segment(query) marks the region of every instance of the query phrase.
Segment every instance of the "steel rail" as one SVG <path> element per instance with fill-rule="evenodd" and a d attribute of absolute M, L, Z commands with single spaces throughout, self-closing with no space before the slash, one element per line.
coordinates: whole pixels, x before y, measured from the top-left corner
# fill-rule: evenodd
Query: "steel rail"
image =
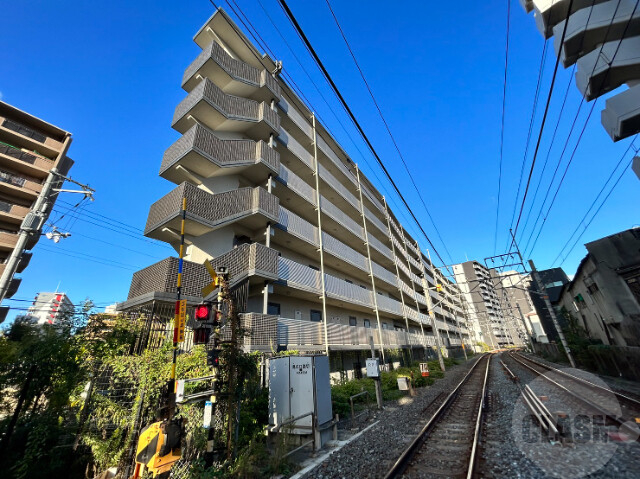
<path fill-rule="evenodd" d="M 477 447 L 481 426 L 481 416 L 484 405 L 484 397 L 486 390 L 486 386 L 491 356 L 489 352 L 481 356 L 448 396 L 443 403 L 428 421 L 421 431 L 400 456 L 384 477 L 386 479 L 392 479 L 400 477 L 434 428 L 453 404 L 455 400 L 471 376 L 482 361 L 486 359 L 486 368 L 483 382 L 482 395 L 477 416 L 471 454 L 468 471 L 466 477 L 471 479 L 473 472 L 473 467 L 475 462 Z"/>
<path fill-rule="evenodd" d="M 625 423 L 632 422 L 626 418 L 620 417 L 577 393 L 571 390 L 566 387 L 525 362 L 527 360 L 545 369 L 559 373 L 564 373 L 550 366 L 544 365 L 518 354 L 511 353 L 510 357 L 522 366 L 538 375 L 546 380 L 588 407 L 596 411 L 615 424 L 619 426 L 620 429 L 624 429 L 629 433 L 636 436 L 635 442 L 640 442 L 640 436 L 637 430 Z M 615 392 L 569 374 L 565 373 L 563 375 L 578 383 L 580 383 L 584 386 L 618 396 Z M 638 402 L 621 394 L 619 397 L 632 400 L 636 405 Z"/>
<path fill-rule="evenodd" d="M 557 373 L 577 382 L 582 383 L 592 388 L 608 393 L 613 393 L 618 398 L 632 405 L 640 411 L 640 401 L 615 390 L 605 388 L 592 382 L 545 364 L 518 353 L 511 353 L 527 361 L 550 371 Z"/>

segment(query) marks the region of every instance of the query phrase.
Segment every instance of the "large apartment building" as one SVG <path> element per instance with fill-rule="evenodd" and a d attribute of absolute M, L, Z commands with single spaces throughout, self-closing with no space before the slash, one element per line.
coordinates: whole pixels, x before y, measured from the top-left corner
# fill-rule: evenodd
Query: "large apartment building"
<path fill-rule="evenodd" d="M 501 301 L 495 286 L 497 273 L 476 261 L 468 261 L 453 266 L 454 276 L 461 289 L 465 301 L 469 304 L 476 337 L 480 338 L 485 344 L 493 349 L 513 344 L 513 339 L 509 333 L 501 305 Z"/>
<path fill-rule="evenodd" d="M 36 217 L 29 214 L 42 192 L 43 187 L 53 168 L 62 174 L 66 174 L 73 163 L 66 155 L 71 141 L 71 134 L 42 120 L 4 102 L 0 102 L 0 283 L 8 285 L 6 293 L 0 300 L 11 297 L 18 289 L 21 279 L 14 277 L 15 273 L 21 273 L 27 266 L 31 258 L 29 250 L 33 248 L 39 239 L 41 225 L 48 216 L 55 201 L 55 197 L 50 197 L 48 202 L 49 206 L 44 215 Z M 22 228 L 30 231 L 23 246 L 19 240 L 19 233 Z M 19 258 L 13 269 L 7 261 L 13 254 Z M 0 323 L 4 318 L 8 309 L 4 308 Z M 63 182 L 56 178 L 55 185 Z"/>
<path fill-rule="evenodd" d="M 363 365 L 371 339 L 383 355 L 402 348 L 413 357 L 431 355 L 438 345 L 455 353 L 469 337 L 457 288 L 434 268 L 427 254 L 400 224 L 385 201 L 314 114 L 279 75 L 280 65 L 268 56 L 260 53 L 223 10 L 219 8 L 193 38 L 202 51 L 185 70 L 181 85 L 188 94 L 175 110 L 172 126 L 182 136 L 164 152 L 159 175 L 178 186 L 151 206 L 144 234 L 179 248 L 182 198 L 186 199 L 186 245 L 183 292 L 191 303 L 201 301 L 201 288 L 211 281 L 202 263 L 228 267 L 241 311 L 252 336 L 244 343 L 253 349 L 340 352 L 334 368 L 358 371 Z M 178 258 L 168 258 L 134 274 L 128 300 L 118 309 L 147 311 L 153 317 L 162 305 L 174 301 Z"/>

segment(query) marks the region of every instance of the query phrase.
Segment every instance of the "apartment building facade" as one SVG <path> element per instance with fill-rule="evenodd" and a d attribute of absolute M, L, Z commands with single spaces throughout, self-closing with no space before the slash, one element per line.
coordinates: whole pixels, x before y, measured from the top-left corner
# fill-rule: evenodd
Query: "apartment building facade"
<path fill-rule="evenodd" d="M 435 347 L 454 353 L 469 338 L 457 287 L 434 268 L 427 254 L 400 224 L 386 202 L 295 92 L 277 75 L 281 67 L 267 55 L 261 55 L 223 10 L 219 8 L 193 39 L 202 51 L 186 69 L 181 85 L 188 95 L 176 108 L 171 126 L 182 135 L 164 154 L 159 175 L 178 186 L 151 206 L 144 235 L 166 242 L 178 250 L 182 202 L 186 198 L 185 255 L 183 293 L 192 304 L 201 300 L 201 288 L 211 281 L 202 263 L 228 267 L 246 325 L 252 334 L 244 344 L 258 350 L 295 349 L 303 351 L 351 352 L 339 355 L 342 368 L 356 371 L 363 366 L 371 340 L 382 356 L 400 348 L 417 357 L 433 354 Z M 118 308 L 129 310 L 174 301 L 178 259 L 168 258 L 134 274 L 128 300 Z"/>
<path fill-rule="evenodd" d="M 640 228 L 636 227 L 586 244 L 588 254 L 581 262 L 572 281 L 563 286 L 558 297 L 558 308 L 571 315 L 590 338 L 601 340 L 603 344 L 615 346 L 640 346 Z"/>
<path fill-rule="evenodd" d="M 71 134 L 0 100 L 0 277 L 9 284 L 4 298 L 10 298 L 17 290 L 22 280 L 14 274 L 23 272 L 32 257 L 28 250 L 33 249 L 39 238 L 41 225 L 48 216 L 55 201 L 55 197 L 49 197 L 49 206 L 43 217 L 35 217 L 29 214 L 42 192 L 44 184 L 54 168 L 62 174 L 66 174 L 73 163 L 66 155 L 71 141 Z M 31 230 L 23 248 L 20 247 L 19 234 L 21 228 Z M 11 268 L 7 261 L 13 254 L 20 258 L 15 268 Z M 6 314 L 6 307 L 0 319 L 0 323 Z M 63 182 L 56 178 L 55 186 Z"/>
<path fill-rule="evenodd" d="M 52 292 L 39 292 L 36 296 L 31 306 L 29 307 L 27 315 L 32 318 L 40 325 L 48 324 L 53 325 L 59 324 L 62 321 L 68 321 L 75 311 L 75 307 L 69 298 L 66 293 Z"/>
<path fill-rule="evenodd" d="M 500 298 L 496 290 L 495 280 L 496 272 L 487 268 L 483 265 L 476 261 L 468 261 L 453 266 L 455 280 L 462 290 L 464 298 L 468 304 L 472 305 L 476 335 L 481 337 L 483 342 L 488 346 L 494 349 L 515 344 L 509 332 L 501 306 Z"/>
<path fill-rule="evenodd" d="M 528 345 L 530 337 L 536 342 L 547 339 L 540 336 L 545 336 L 544 331 L 535 310 L 530 293 L 531 278 L 529 274 L 524 274 L 514 270 L 494 273 L 494 284 L 499 298 L 507 329 L 516 346 Z"/>

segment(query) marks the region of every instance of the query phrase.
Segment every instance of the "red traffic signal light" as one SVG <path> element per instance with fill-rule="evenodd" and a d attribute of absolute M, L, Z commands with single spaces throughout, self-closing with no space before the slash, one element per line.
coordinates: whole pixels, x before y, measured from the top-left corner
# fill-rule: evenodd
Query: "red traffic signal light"
<path fill-rule="evenodd" d="M 218 349 L 212 349 L 207 351 L 207 365 L 213 367 L 218 367 L 219 365 L 219 358 L 220 350 Z"/>
<path fill-rule="evenodd" d="M 195 311 L 195 319 L 198 321 L 209 321 L 212 315 L 213 307 L 211 303 L 206 302 L 200 304 L 196 306 Z"/>

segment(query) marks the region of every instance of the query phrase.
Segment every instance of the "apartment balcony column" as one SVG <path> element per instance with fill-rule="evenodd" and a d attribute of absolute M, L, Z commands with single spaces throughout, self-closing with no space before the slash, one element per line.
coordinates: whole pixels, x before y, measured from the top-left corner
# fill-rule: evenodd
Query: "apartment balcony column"
<path fill-rule="evenodd" d="M 315 181 L 315 188 L 317 220 L 318 234 L 320 265 L 322 310 L 323 314 L 324 336 L 325 351 L 328 356 L 329 352 L 328 327 L 328 323 L 326 301 L 327 296 L 326 291 L 326 287 L 324 261 L 324 256 L 321 212 L 321 197 L 319 188 L 320 182 L 317 136 L 316 123 L 316 119 L 315 114 L 312 114 L 313 141 L 314 159 L 314 169 L 313 174 Z"/>
<path fill-rule="evenodd" d="M 388 232 L 392 250 L 396 272 L 396 277 L 398 289 L 400 293 L 401 300 L 403 308 L 403 313 L 408 333 L 409 331 L 409 324 L 408 317 L 406 313 L 406 306 L 404 298 L 404 292 L 401 283 L 398 262 L 399 259 L 396 253 L 395 245 L 392 236 L 392 229 L 390 221 L 390 216 L 385 196 L 383 198 L 383 202 L 385 210 L 385 214 L 387 221 Z M 420 326 L 423 340 L 423 346 L 426 350 L 426 343 L 424 340 L 424 330 L 422 322 L 420 322 Z M 416 302 L 417 310 L 420 310 L 418 303 L 414 293 L 414 299 Z M 410 347 L 410 355 L 413 360 L 412 351 Z"/>
<path fill-rule="evenodd" d="M 429 289 L 426 279 L 426 270 L 424 266 L 424 262 L 422 260 L 422 254 L 419 245 L 416 244 L 417 249 L 420 260 L 420 267 L 422 275 L 421 280 L 424 294 L 426 299 L 429 318 L 436 339 L 438 359 L 442 370 L 445 371 L 445 367 L 442 352 L 442 343 L 436 320 Z M 432 265 L 431 261 L 428 262 Z"/>
<path fill-rule="evenodd" d="M 357 164 L 355 165 L 357 180 L 357 187 L 359 195 L 360 207 L 360 211 L 362 220 L 367 255 L 369 274 L 371 281 L 373 294 L 374 310 L 376 317 L 379 335 L 381 339 L 380 348 L 382 363 L 385 364 L 384 347 L 382 343 L 382 331 L 378 305 L 377 293 L 375 283 L 375 279 L 373 273 L 371 254 L 364 206 L 362 185 L 360 179 L 360 173 Z"/>
<path fill-rule="evenodd" d="M 263 295 L 263 314 L 268 314 L 268 302 L 269 296 L 270 282 L 265 280 L 264 284 Z M 271 237 L 273 233 L 272 222 L 268 221 L 265 230 L 265 246 L 270 248 Z M 270 195 L 272 193 L 273 181 L 273 175 L 269 174 L 267 181 L 267 191 Z M 272 141 L 272 134 L 269 143 L 271 147 Z"/>

